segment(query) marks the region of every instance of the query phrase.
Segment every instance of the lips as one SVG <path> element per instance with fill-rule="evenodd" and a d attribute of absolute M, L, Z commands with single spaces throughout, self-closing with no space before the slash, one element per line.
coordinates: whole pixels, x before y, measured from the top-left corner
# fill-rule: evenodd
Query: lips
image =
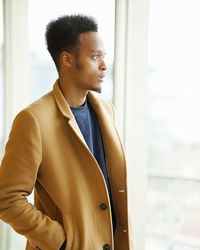
<path fill-rule="evenodd" d="M 101 82 L 105 81 L 104 80 L 103 77 L 98 77 L 98 81 Z"/>
<path fill-rule="evenodd" d="M 99 75 L 98 78 L 100 78 L 102 81 L 105 76 L 104 74 L 103 74 L 101 75 Z"/>

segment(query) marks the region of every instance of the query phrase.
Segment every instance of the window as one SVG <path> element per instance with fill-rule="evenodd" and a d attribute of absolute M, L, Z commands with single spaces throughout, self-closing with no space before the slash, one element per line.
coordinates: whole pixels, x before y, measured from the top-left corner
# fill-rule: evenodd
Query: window
<path fill-rule="evenodd" d="M 150 123 L 149 130 L 149 169 L 148 204 L 148 211 L 146 233 L 146 250 L 194 250 L 200 248 L 200 215 L 199 211 L 200 203 L 199 195 L 200 189 L 200 177 L 199 173 L 200 165 L 200 121 L 199 117 L 200 103 L 200 74 L 199 70 L 200 60 L 200 32 L 199 28 L 200 18 L 199 14 L 200 4 L 199 0 L 150 0 L 149 39 L 149 119 Z"/>

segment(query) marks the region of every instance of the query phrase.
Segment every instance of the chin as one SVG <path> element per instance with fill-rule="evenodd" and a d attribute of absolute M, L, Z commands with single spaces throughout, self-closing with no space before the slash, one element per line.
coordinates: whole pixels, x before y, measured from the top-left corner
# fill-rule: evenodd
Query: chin
<path fill-rule="evenodd" d="M 92 86 L 88 89 L 95 92 L 100 93 L 102 92 L 102 87 L 100 86 Z"/>
<path fill-rule="evenodd" d="M 93 88 L 92 91 L 94 91 L 98 93 L 101 93 L 102 92 L 102 88 Z"/>
<path fill-rule="evenodd" d="M 101 93 L 102 93 L 102 89 L 100 89 L 96 92 Z"/>

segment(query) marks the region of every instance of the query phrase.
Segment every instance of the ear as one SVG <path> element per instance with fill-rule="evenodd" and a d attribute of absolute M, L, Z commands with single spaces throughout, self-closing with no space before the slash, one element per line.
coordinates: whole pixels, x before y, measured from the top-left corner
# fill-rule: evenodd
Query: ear
<path fill-rule="evenodd" d="M 66 51 L 62 51 L 60 55 L 60 61 L 61 65 L 65 66 L 63 67 L 71 68 L 73 64 L 73 55 Z"/>

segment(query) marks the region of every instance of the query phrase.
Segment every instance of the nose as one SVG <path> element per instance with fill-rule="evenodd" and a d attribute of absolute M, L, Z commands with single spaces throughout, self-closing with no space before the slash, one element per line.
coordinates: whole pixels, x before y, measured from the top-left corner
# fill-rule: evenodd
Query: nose
<path fill-rule="evenodd" d="M 102 58 L 100 66 L 100 69 L 103 71 L 105 71 L 107 68 L 106 64 L 103 58 Z"/>

